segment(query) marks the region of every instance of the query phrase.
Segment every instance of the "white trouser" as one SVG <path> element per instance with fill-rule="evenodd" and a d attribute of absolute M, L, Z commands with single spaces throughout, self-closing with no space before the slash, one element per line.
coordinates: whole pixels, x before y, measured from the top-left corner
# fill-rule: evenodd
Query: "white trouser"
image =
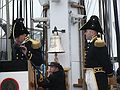
<path fill-rule="evenodd" d="M 85 75 L 85 79 L 87 86 L 87 90 L 98 90 L 98 88 L 95 76 L 94 72 L 92 68 L 86 68 L 85 72 L 86 70 Z"/>

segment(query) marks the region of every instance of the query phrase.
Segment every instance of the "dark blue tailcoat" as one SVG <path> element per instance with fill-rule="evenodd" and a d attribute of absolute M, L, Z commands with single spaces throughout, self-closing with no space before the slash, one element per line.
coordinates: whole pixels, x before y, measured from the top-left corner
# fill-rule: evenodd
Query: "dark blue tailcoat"
<path fill-rule="evenodd" d="M 100 47 L 96 47 L 94 44 L 97 39 L 96 37 L 96 39 L 91 42 L 92 43 L 87 44 L 86 51 L 86 52 L 85 67 L 88 68 L 102 67 L 105 72 L 106 73 L 102 72 L 99 72 L 95 73 L 95 75 L 97 82 L 99 90 L 108 90 L 108 76 L 112 74 L 113 70 L 113 67 L 109 57 L 107 48 L 106 46 Z"/>

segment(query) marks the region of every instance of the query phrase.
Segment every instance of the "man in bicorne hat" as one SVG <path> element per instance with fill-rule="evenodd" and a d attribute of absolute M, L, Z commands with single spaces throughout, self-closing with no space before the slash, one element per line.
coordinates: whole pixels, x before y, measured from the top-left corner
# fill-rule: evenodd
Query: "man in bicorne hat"
<path fill-rule="evenodd" d="M 83 26 L 80 30 L 84 30 L 85 31 L 84 35 L 85 33 L 86 41 L 86 45 L 85 43 L 86 50 L 85 65 L 84 64 L 86 72 L 85 75 L 86 82 L 88 90 L 108 90 L 108 77 L 112 76 L 113 71 L 113 67 L 109 57 L 107 48 L 105 42 L 98 37 L 98 33 L 104 34 L 103 33 L 101 26 L 99 22 L 99 18 L 95 15 L 92 15 L 86 24 L 84 25 Z"/>
<path fill-rule="evenodd" d="M 23 44 L 23 40 L 24 42 L 26 38 L 29 33 L 26 27 L 25 28 L 23 21 L 25 20 L 22 18 L 18 18 L 20 19 L 16 18 L 18 19 L 14 20 L 12 27 L 12 31 L 10 37 L 8 38 L 14 40 L 14 43 L 12 47 L 12 60 L 25 60 L 23 61 L 31 60 L 32 62 L 35 66 L 39 66 L 43 63 L 42 52 L 40 47 L 36 49 L 35 50 L 32 46 L 32 42 L 30 41 L 29 41 Z"/>

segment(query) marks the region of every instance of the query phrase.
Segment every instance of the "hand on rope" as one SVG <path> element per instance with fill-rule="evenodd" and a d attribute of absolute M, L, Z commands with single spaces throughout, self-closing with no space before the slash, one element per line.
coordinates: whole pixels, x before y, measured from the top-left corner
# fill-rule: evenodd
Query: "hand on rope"
<path fill-rule="evenodd" d="M 23 53 L 26 55 L 27 53 L 27 47 L 23 45 L 20 45 L 20 49 L 21 48 Z"/>

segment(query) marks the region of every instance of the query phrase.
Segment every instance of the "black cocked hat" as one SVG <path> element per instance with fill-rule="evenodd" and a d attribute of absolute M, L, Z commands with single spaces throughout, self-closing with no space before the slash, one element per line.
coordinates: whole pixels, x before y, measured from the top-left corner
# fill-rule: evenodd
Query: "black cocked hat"
<path fill-rule="evenodd" d="M 20 36 L 21 35 L 25 34 L 29 34 L 29 31 L 28 33 L 26 26 L 25 28 L 23 21 L 25 20 L 23 18 L 19 18 L 19 20 L 17 17 L 17 19 L 13 21 L 12 30 L 11 34 L 9 38 L 10 39 L 16 38 Z"/>
<path fill-rule="evenodd" d="M 96 15 L 92 15 L 88 21 L 88 22 L 83 25 L 81 29 L 80 27 L 80 30 L 92 29 L 93 30 L 102 34 L 103 34 L 103 32 L 100 24 L 99 19 Z"/>

